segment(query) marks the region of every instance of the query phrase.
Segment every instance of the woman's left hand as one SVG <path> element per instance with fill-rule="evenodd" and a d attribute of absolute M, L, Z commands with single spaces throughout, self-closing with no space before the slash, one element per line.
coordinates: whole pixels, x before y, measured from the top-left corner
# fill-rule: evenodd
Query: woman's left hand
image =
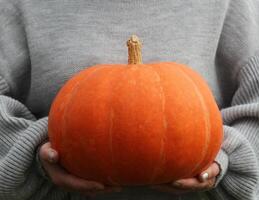
<path fill-rule="evenodd" d="M 196 192 L 209 190 L 213 188 L 216 180 L 216 176 L 220 173 L 220 169 L 219 165 L 215 162 L 211 164 L 211 165 L 208 169 L 204 171 L 196 177 L 192 178 L 181 179 L 171 183 L 166 184 L 154 185 L 150 187 L 153 189 L 158 190 L 164 192 L 168 192 L 179 195 L 185 193 L 192 192 Z"/>

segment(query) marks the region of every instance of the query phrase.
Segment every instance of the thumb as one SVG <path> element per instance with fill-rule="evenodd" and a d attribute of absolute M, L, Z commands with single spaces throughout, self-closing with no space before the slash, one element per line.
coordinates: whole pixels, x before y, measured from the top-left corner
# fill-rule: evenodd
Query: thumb
<path fill-rule="evenodd" d="M 48 143 L 43 144 L 40 149 L 40 158 L 45 161 L 49 163 L 52 163 L 53 164 L 58 162 L 58 155 L 57 151 L 52 148 L 51 149 L 50 142 L 46 142 Z"/>
<path fill-rule="evenodd" d="M 58 161 L 58 156 L 57 152 L 53 149 L 49 148 L 51 149 L 48 149 L 48 161 L 51 163 L 57 163 Z"/>
<path fill-rule="evenodd" d="M 211 166 L 200 174 L 199 177 L 200 182 L 204 182 L 210 179 L 214 178 L 219 174 L 220 170 L 219 165 L 215 162 L 211 164 Z"/>

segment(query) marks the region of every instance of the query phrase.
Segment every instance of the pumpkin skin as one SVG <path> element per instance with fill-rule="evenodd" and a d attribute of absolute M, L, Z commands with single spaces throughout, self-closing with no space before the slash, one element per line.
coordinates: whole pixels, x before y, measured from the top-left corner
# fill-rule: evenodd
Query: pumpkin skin
<path fill-rule="evenodd" d="M 193 177 L 207 168 L 214 160 L 220 148 L 223 137 L 222 119 L 216 103 L 208 86 L 201 76 L 185 65 L 172 62 L 162 62 L 150 64 L 107 64 L 92 66 L 82 71 L 70 79 L 61 89 L 52 104 L 49 116 L 49 137 L 52 147 L 58 151 L 60 158 L 60 164 L 69 172 L 84 179 L 98 181 L 108 185 L 122 185 L 127 186 L 157 184 L 165 183 L 182 178 Z"/>

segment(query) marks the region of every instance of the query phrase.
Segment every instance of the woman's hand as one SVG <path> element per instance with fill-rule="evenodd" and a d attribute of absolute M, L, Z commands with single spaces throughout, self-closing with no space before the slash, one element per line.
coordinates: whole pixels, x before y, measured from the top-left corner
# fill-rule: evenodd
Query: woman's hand
<path fill-rule="evenodd" d="M 208 169 L 203 172 L 197 177 L 177 180 L 177 181 L 168 184 L 154 185 L 150 188 L 165 192 L 169 192 L 171 193 L 180 195 L 181 194 L 191 192 L 196 192 L 209 190 L 213 188 L 216 180 L 216 176 L 220 173 L 220 168 L 219 166 L 215 161 Z"/>
<path fill-rule="evenodd" d="M 50 178 L 55 185 L 68 191 L 75 191 L 87 196 L 94 196 L 99 193 L 116 192 L 120 191 L 120 187 L 106 187 L 102 184 L 94 181 L 86 180 L 80 178 L 68 173 L 68 172 L 58 165 L 58 152 L 51 148 L 51 146 L 49 142 L 47 142 L 40 147 L 39 154 L 40 160 L 42 164 L 42 165 Z"/>

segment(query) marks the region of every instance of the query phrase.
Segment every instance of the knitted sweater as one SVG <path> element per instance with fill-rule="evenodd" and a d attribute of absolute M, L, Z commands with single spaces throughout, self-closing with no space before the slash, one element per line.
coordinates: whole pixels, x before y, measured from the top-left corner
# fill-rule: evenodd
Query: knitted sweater
<path fill-rule="evenodd" d="M 127 50 L 125 42 L 131 34 L 136 34 L 144 41 L 143 52 L 143 61 L 147 63 L 157 61 L 171 61 L 187 64 L 204 77 L 211 89 L 222 114 L 224 125 L 224 139 L 223 144 L 216 158 L 221 168 L 215 188 L 206 193 L 208 199 L 222 199 L 255 200 L 259 198 L 259 96 L 259 2 L 255 0 L 206 0 L 165 0 L 161 1 L 153 0 L 112 0 L 108 1 L 96 0 L 79 0 L 75 1 L 67 0 L 0 0 L 0 200 L 44 200 L 86 199 L 75 193 L 69 193 L 58 188 L 50 181 L 45 179 L 39 168 L 41 163 L 36 160 L 36 150 L 39 144 L 47 138 L 48 113 L 52 102 L 59 89 L 74 74 L 87 67 L 101 63 L 127 63 Z M 196 193 L 184 195 L 177 197 L 171 194 L 155 191 L 145 188 L 125 188 L 121 193 L 101 195 L 97 195 L 96 199 L 172 199 L 199 199 L 200 194 Z"/>

